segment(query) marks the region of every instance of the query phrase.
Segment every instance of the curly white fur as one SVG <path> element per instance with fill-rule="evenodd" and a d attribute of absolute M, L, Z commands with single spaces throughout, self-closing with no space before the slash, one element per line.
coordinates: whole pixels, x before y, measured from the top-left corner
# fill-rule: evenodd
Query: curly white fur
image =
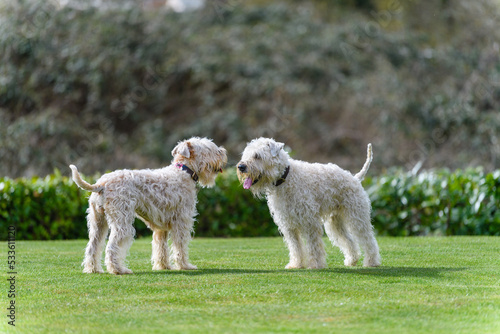
<path fill-rule="evenodd" d="M 322 224 L 332 244 L 338 246 L 345 256 L 344 265 L 355 266 L 361 256 L 359 244 L 365 252 L 364 265 L 372 267 L 379 266 L 381 262 L 378 245 L 375 238 L 370 216 L 371 204 L 368 196 L 362 187 L 361 182 L 369 168 L 372 157 L 371 145 L 368 146 L 367 160 L 362 170 L 355 176 L 333 164 L 310 163 L 292 159 L 283 148 L 284 144 L 267 138 L 258 138 L 248 143 L 237 166 L 238 176 L 245 189 L 249 189 L 257 196 L 266 196 L 269 208 L 273 218 L 284 238 L 290 253 L 290 261 L 285 268 L 326 268 L 326 255 L 322 238 Z M 281 184 L 276 181 L 286 175 L 285 181 Z"/>
<path fill-rule="evenodd" d="M 109 240 L 106 247 L 105 263 L 109 272 L 115 274 L 129 274 L 133 272 L 125 266 L 125 258 L 134 238 L 135 230 L 133 226 L 134 218 L 138 217 L 153 231 L 152 252 L 153 270 L 170 269 L 169 252 L 167 241 L 169 236 L 172 242 L 171 257 L 176 269 L 197 269 L 188 261 L 188 245 L 191 239 L 196 211 L 197 193 L 196 184 L 191 175 L 177 167 L 184 165 L 191 169 L 199 179 L 199 185 L 213 187 L 217 175 L 227 162 L 226 149 L 216 146 L 210 139 L 194 137 L 179 143 L 172 151 L 174 159 L 171 165 L 160 169 L 130 170 L 119 170 L 104 175 L 93 185 L 82 180 L 75 165 L 71 165 L 73 179 L 82 189 L 94 192 L 90 195 L 87 219 L 89 234 L 89 240 L 82 265 L 84 273 L 102 273 L 101 258 L 108 230 L 110 230 Z"/>

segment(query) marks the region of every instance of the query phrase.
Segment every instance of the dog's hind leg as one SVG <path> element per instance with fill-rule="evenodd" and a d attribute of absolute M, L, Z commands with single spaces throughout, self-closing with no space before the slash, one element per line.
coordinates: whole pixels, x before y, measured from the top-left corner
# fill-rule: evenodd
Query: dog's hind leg
<path fill-rule="evenodd" d="M 105 260 L 108 272 L 115 274 L 130 274 L 133 272 L 125 266 L 125 259 L 128 251 L 133 242 L 135 231 L 133 225 L 134 217 L 134 213 L 127 214 L 114 210 L 110 213 L 108 209 L 106 212 L 106 218 L 111 230 L 108 243 L 106 249 L 106 255 Z"/>
<path fill-rule="evenodd" d="M 152 270 L 161 270 L 170 269 L 169 261 L 168 246 L 168 231 L 157 230 L 153 230 L 152 253 L 152 259 L 151 259 L 153 266 Z"/>
<path fill-rule="evenodd" d="M 89 237 L 89 241 L 86 247 L 85 256 L 84 260 L 82 264 L 84 273 L 103 273 L 102 265 L 101 264 L 102 254 L 109 228 L 108 227 L 103 210 L 97 204 L 97 198 L 98 194 L 94 193 L 90 196 L 89 207 L 87 210 L 87 222 Z"/>
<path fill-rule="evenodd" d="M 345 226 L 346 222 L 344 217 L 337 215 L 333 214 L 325 223 L 324 225 L 326 233 L 329 239 L 333 245 L 339 247 L 345 258 L 344 264 L 347 266 L 355 266 L 360 258 L 360 251 L 359 247 L 355 241 L 350 234 L 349 229 Z"/>
<path fill-rule="evenodd" d="M 347 217 L 349 223 L 349 228 L 352 234 L 363 250 L 364 252 L 364 258 L 363 265 L 366 267 L 376 267 L 381 265 L 381 259 L 378 244 L 375 238 L 373 227 L 370 221 L 370 214 L 369 207 L 365 210 L 361 210 Z"/>

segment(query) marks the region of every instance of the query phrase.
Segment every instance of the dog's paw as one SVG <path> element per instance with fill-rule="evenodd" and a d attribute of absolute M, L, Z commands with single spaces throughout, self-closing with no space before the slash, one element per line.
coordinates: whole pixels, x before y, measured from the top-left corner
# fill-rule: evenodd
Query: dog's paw
<path fill-rule="evenodd" d="M 133 274 L 132 270 L 131 270 L 127 268 L 124 268 L 121 270 L 116 274 L 121 275 Z"/>
<path fill-rule="evenodd" d="M 300 269 L 305 268 L 300 264 L 294 263 L 290 263 L 285 266 L 285 269 Z"/>
<path fill-rule="evenodd" d="M 345 259 L 344 264 L 346 266 L 353 267 L 357 265 L 358 260 L 354 259 Z"/>
<path fill-rule="evenodd" d="M 127 268 L 117 268 L 119 269 L 113 268 L 108 268 L 108 272 L 112 274 L 119 275 L 125 275 L 134 273 L 131 270 Z"/>
<path fill-rule="evenodd" d="M 152 268 L 152 270 L 169 270 L 171 269 L 169 265 L 158 264 L 154 264 Z"/>
<path fill-rule="evenodd" d="M 193 265 L 189 263 L 185 264 L 182 264 L 174 263 L 174 269 L 177 270 L 196 270 L 198 269 L 197 266 Z"/>
<path fill-rule="evenodd" d="M 101 274 L 104 273 L 104 272 L 102 268 L 86 267 L 83 269 L 83 273 L 97 273 Z"/>
<path fill-rule="evenodd" d="M 189 263 L 188 263 L 180 268 L 182 269 L 180 270 L 196 270 L 198 269 L 197 266 L 193 265 Z"/>
<path fill-rule="evenodd" d="M 314 263 L 312 263 L 306 268 L 311 269 L 322 269 L 326 268 L 326 264 Z"/>
<path fill-rule="evenodd" d="M 84 268 L 83 273 L 91 274 L 94 273 L 101 274 L 105 272 L 102 270 L 85 270 Z"/>
<path fill-rule="evenodd" d="M 364 261 L 364 267 L 377 267 L 381 265 L 381 263 L 380 259 L 368 259 Z"/>

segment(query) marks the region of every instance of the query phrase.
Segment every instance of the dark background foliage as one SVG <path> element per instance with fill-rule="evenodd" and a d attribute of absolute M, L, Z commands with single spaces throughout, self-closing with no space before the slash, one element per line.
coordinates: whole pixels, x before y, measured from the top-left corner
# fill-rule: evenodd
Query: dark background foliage
<path fill-rule="evenodd" d="M 394 166 L 410 168 L 422 160 L 425 167 L 463 168 L 482 165 L 489 171 L 499 167 L 500 81 L 498 4 L 492 1 L 326 1 L 209 1 L 203 10 L 181 13 L 143 7 L 132 1 L 110 2 L 98 8 L 70 1 L 70 6 L 58 7 L 51 1 L 24 1 L 1 3 L 0 72 L 0 175 L 14 177 L 50 174 L 56 167 L 65 173 L 69 163 L 74 163 L 87 174 L 120 168 L 158 167 L 169 163 L 171 149 L 177 141 L 193 135 L 210 137 L 230 150 L 230 164 L 235 164 L 246 142 L 258 136 L 270 136 L 288 144 L 300 159 L 323 162 L 332 161 L 351 170 L 359 169 L 363 161 L 366 144 L 372 142 L 375 149 L 374 172 Z"/>

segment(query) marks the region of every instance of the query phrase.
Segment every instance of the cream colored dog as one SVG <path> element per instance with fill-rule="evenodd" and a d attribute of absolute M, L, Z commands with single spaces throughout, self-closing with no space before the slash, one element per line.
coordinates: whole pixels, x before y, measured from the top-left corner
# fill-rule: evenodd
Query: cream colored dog
<path fill-rule="evenodd" d="M 214 144 L 210 139 L 194 137 L 179 143 L 172 151 L 173 163 L 165 168 L 150 170 L 119 170 L 104 175 L 93 185 L 82 180 L 75 166 L 71 165 L 73 179 L 81 189 L 91 191 L 87 219 L 89 234 L 89 240 L 82 265 L 84 273 L 102 273 L 101 258 L 108 230 L 110 230 L 109 240 L 106 247 L 105 261 L 108 272 L 115 274 L 129 274 L 133 272 L 124 265 L 126 254 L 133 241 L 135 230 L 133 226 L 134 218 L 138 217 L 153 231 L 152 254 L 153 270 L 170 269 L 169 253 L 167 240 L 169 236 L 172 242 L 172 259 L 176 269 L 198 269 L 188 261 L 188 249 L 196 213 L 197 192 L 196 183 L 209 187 L 215 185 L 215 179 L 227 162 L 226 150 Z"/>
<path fill-rule="evenodd" d="M 238 176 L 245 189 L 249 189 L 257 196 L 266 196 L 271 214 L 289 249 L 290 261 L 285 268 L 326 268 L 326 255 L 322 238 L 324 228 L 332 244 L 338 246 L 345 256 L 344 265 L 355 266 L 361 256 L 359 244 L 365 252 L 364 266 L 375 267 L 381 264 L 378 245 L 375 238 L 370 216 L 371 206 L 369 198 L 362 186 L 361 182 L 368 170 L 372 159 L 371 145 L 368 145 L 368 157 L 363 169 L 355 176 L 333 164 L 308 163 L 290 158 L 287 152 L 283 150 L 284 144 L 267 138 L 259 138 L 248 143 L 237 166 Z"/>

